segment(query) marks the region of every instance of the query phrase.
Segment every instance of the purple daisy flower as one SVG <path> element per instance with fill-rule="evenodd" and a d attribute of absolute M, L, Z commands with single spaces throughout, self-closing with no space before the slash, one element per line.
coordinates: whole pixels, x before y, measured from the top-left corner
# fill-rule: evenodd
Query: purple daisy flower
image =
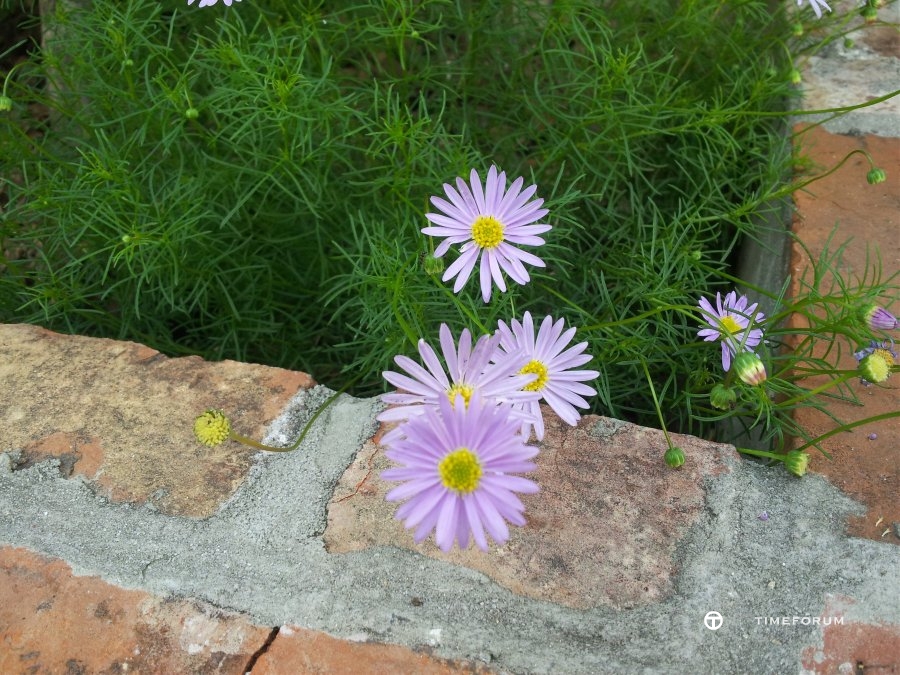
<path fill-rule="evenodd" d="M 484 190 L 478 173 L 473 168 L 468 185 L 462 178 L 456 178 L 456 189 L 448 183 L 443 186 L 449 201 L 433 196 L 430 202 L 443 213 L 427 213 L 425 217 L 435 225 L 421 229 L 426 235 L 446 238 L 435 250 L 434 257 L 442 257 L 451 245 L 461 243 L 460 256 L 448 268 L 441 279 L 445 282 L 456 277 L 453 292 L 458 293 L 467 281 L 480 257 L 480 282 L 484 303 L 490 302 L 493 281 L 502 293 L 507 290 L 502 271 L 519 284 L 525 284 L 531 279 L 523 263 L 541 267 L 546 266 L 540 258 L 516 247 L 523 245 L 538 246 L 546 243 L 537 235 L 551 230 L 550 224 L 533 224 L 548 213 L 548 209 L 542 209 L 543 199 L 529 200 L 536 191 L 534 184 L 522 191 L 523 177 L 518 177 L 506 191 L 506 172 L 499 173 L 493 165 L 489 170 Z"/>
<path fill-rule="evenodd" d="M 497 362 L 526 355 L 527 361 L 519 372 L 523 374 L 530 373 L 537 376 L 535 380 L 525 385 L 524 390 L 539 393 L 544 401 L 567 423 L 574 426 L 581 417 L 575 407 L 586 408 L 590 405 L 582 396 L 596 395 L 596 390 L 581 383 L 599 377 L 599 371 L 589 370 L 571 370 L 590 361 L 593 356 L 583 353 L 587 346 L 587 341 L 566 349 L 577 331 L 574 326 L 563 332 L 564 318 L 555 322 L 551 316 L 544 317 L 536 337 L 531 312 L 525 312 L 522 324 L 513 319 L 509 328 L 503 321 L 499 322 L 498 333 L 501 337 L 500 350 L 495 358 Z M 534 420 L 536 438 L 541 441 L 544 436 L 544 425 L 538 399 L 514 404 L 529 413 Z M 531 425 L 527 424 L 523 429 L 524 437 L 529 438 Z"/>
<path fill-rule="evenodd" d="M 449 372 L 448 376 L 434 349 L 421 339 L 418 346 L 424 368 L 406 356 L 399 355 L 393 360 L 409 375 L 388 371 L 382 374 L 388 382 L 407 393 L 396 392 L 382 395 L 381 400 L 396 407 L 387 410 L 376 417 L 380 421 L 401 421 L 422 414 L 426 406 L 436 406 L 442 400 L 454 401 L 459 394 L 467 405 L 476 392 L 486 400 L 517 403 L 538 399 L 540 394 L 521 390 L 536 377 L 516 372 L 527 362 L 526 356 L 513 357 L 498 364 L 491 363 L 499 344 L 499 336 L 482 336 L 472 349 L 472 334 L 465 328 L 460 335 L 458 350 L 449 327 L 442 323 L 439 332 L 442 353 Z M 530 418 L 530 414 L 518 414 L 521 423 Z"/>
<path fill-rule="evenodd" d="M 509 474 L 534 471 L 536 465 L 530 460 L 538 454 L 538 448 L 526 445 L 524 437 L 519 434 L 520 421 L 510 415 L 510 405 L 486 401 L 476 394 L 465 406 L 460 393 L 453 402 L 442 396 L 437 406 L 427 406 L 423 413 L 407 421 L 405 437 L 395 437 L 385 455 L 400 466 L 380 473 L 383 480 L 403 482 L 385 496 L 388 501 L 406 501 L 398 508 L 395 518 L 405 521 L 406 529 L 415 528 L 414 539 L 417 544 L 434 531 L 436 544 L 446 553 L 457 542 L 461 549 L 467 548 L 471 537 L 482 551 L 489 549 L 485 531 L 500 545 L 510 537 L 507 522 L 520 526 L 525 525 L 524 506 L 515 493 L 536 493 L 540 488 L 532 480 Z"/>
<path fill-rule="evenodd" d="M 822 17 L 822 8 L 830 12 L 832 10 L 827 3 L 823 0 L 808 0 L 815 13 L 818 19 Z M 797 0 L 797 5 L 802 7 L 804 0 Z"/>
<path fill-rule="evenodd" d="M 724 303 L 719 292 L 716 296 L 717 304 L 715 309 L 706 298 L 700 298 L 699 307 L 704 318 L 711 327 L 701 329 L 697 335 L 707 341 L 722 340 L 722 364 L 725 371 L 730 369 L 732 356 L 741 351 L 752 351 L 762 340 L 763 330 L 754 328 L 748 330 L 751 321 L 759 323 L 766 317 L 762 312 L 755 312 L 758 302 L 748 306 L 748 298 L 743 295 L 738 298 L 736 292 L 732 291 L 725 296 Z"/>

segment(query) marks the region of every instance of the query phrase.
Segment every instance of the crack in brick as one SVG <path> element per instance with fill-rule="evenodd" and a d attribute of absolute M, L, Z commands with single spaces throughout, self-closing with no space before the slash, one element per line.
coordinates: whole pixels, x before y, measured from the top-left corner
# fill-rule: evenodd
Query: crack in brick
<path fill-rule="evenodd" d="M 264 642 L 251 656 L 247 664 L 243 669 L 242 672 L 248 675 L 252 673 L 254 667 L 261 656 L 266 653 L 274 642 L 280 631 L 280 627 L 277 626 L 272 629 Z"/>

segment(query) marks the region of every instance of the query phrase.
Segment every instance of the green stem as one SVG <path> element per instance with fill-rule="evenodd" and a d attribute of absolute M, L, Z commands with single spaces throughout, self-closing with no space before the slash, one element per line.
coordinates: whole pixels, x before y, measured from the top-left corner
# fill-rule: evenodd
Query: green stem
<path fill-rule="evenodd" d="M 843 431 L 848 431 L 853 428 L 864 425 L 869 423 L 897 417 L 900 417 L 900 410 L 873 416 L 849 423 L 825 433 L 795 449 L 803 450 L 814 445 L 819 442 L 839 433 Z"/>
<path fill-rule="evenodd" d="M 294 447 L 283 448 L 270 446 L 233 432 L 231 432 L 229 438 L 244 445 L 254 448 L 267 451 L 276 452 L 285 452 L 293 450 Z"/>
<path fill-rule="evenodd" d="M 779 461 L 784 461 L 786 455 L 774 453 L 769 451 L 735 447 L 736 450 L 741 453 L 755 456 L 768 458 Z"/>
<path fill-rule="evenodd" d="M 293 444 L 287 447 L 278 447 L 270 446 L 233 432 L 229 435 L 232 440 L 254 448 L 270 452 L 290 452 L 296 450 L 305 438 L 312 426 L 321 414 L 343 393 L 361 379 L 364 374 L 360 373 L 331 395 L 315 412 L 309 419 L 298 437 Z"/>
<path fill-rule="evenodd" d="M 661 411 L 661 409 L 647 365 L 643 358 L 641 358 L 641 363 L 650 388 L 650 390 L 661 427 L 667 442 L 668 448 L 672 449 L 673 445 L 667 430 Z"/>
<path fill-rule="evenodd" d="M 801 394 L 793 398 L 778 404 L 779 408 L 786 408 L 795 404 L 806 400 L 832 387 L 837 386 L 849 380 L 858 375 L 856 370 L 846 372 L 836 379 L 830 380 L 823 384 L 813 389 L 805 391 Z"/>

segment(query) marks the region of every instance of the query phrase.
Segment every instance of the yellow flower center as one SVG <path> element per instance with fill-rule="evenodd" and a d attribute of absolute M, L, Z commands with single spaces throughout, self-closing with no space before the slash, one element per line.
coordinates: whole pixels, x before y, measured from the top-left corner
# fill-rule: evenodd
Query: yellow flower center
<path fill-rule="evenodd" d="M 229 438 L 231 432 L 230 423 L 228 419 L 222 411 L 218 410 L 209 410 L 195 419 L 194 432 L 199 442 L 210 447 L 217 446 Z"/>
<path fill-rule="evenodd" d="M 471 228 L 472 237 L 475 243 L 481 248 L 495 248 L 503 241 L 504 227 L 498 220 L 491 216 L 480 215 L 476 219 Z"/>
<path fill-rule="evenodd" d="M 465 494 L 473 492 L 477 488 L 483 472 L 477 456 L 467 448 L 461 447 L 445 456 L 438 464 L 438 472 L 445 487 L 456 492 Z"/>
<path fill-rule="evenodd" d="M 462 396 L 466 409 L 468 408 L 470 400 L 474 392 L 473 387 L 463 384 L 454 384 L 446 392 L 452 406 L 455 406 L 455 400 L 458 395 Z"/>
<path fill-rule="evenodd" d="M 730 315 L 726 315 L 720 319 L 721 328 L 729 335 L 733 335 L 741 331 L 742 328 L 738 322 Z"/>
<path fill-rule="evenodd" d="M 536 360 L 532 360 L 519 371 L 520 374 L 533 374 L 537 375 L 537 379 L 523 387 L 523 391 L 540 391 L 545 387 L 548 381 L 548 369 L 546 365 L 540 361 Z"/>
<path fill-rule="evenodd" d="M 891 352 L 885 349 L 875 349 L 873 353 L 881 357 L 884 361 L 887 368 L 890 369 L 894 364 L 894 360 L 893 356 Z"/>

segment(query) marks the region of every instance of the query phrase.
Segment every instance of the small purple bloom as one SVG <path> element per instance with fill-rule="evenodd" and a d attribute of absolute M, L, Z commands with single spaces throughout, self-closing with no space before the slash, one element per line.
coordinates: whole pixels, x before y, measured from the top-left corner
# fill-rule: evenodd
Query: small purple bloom
<path fill-rule="evenodd" d="M 552 230 L 549 224 L 535 223 L 548 213 L 548 209 L 542 209 L 543 199 L 529 200 L 537 189 L 534 185 L 522 190 L 523 178 L 517 178 L 507 190 L 505 173 L 492 166 L 489 170 L 484 188 L 476 170 L 471 171 L 469 185 L 461 178 L 456 178 L 456 188 L 446 183 L 443 187 L 449 201 L 433 195 L 431 202 L 441 213 L 427 213 L 425 217 L 435 225 L 421 229 L 423 234 L 445 238 L 435 251 L 434 258 L 442 257 L 452 244 L 461 244 L 460 255 L 445 271 L 442 280 L 447 281 L 456 277 L 453 292 L 458 293 L 466 283 L 480 257 L 480 284 L 484 303 L 490 302 L 493 282 L 502 293 L 506 288 L 503 272 L 519 284 L 525 284 L 531 279 L 523 263 L 543 268 L 546 264 L 535 255 L 519 249 L 521 245 L 538 246 L 546 242 L 536 235 Z"/>
<path fill-rule="evenodd" d="M 417 544 L 434 531 L 436 544 L 447 553 L 456 541 L 460 548 L 467 548 L 471 537 L 482 551 L 489 549 L 486 533 L 500 545 L 509 539 L 508 523 L 518 526 L 525 525 L 524 506 L 515 493 L 536 493 L 540 489 L 535 482 L 513 474 L 531 472 L 537 467 L 531 460 L 538 454 L 538 447 L 526 445 L 526 440 L 519 432 L 521 421 L 512 416 L 510 405 L 487 401 L 475 394 L 466 406 L 459 394 L 453 402 L 442 396 L 437 406 L 426 406 L 423 414 L 414 417 L 404 424 L 404 434 L 392 438 L 385 455 L 399 466 L 382 472 L 383 480 L 402 482 L 385 496 L 388 501 L 406 501 L 398 508 L 395 518 L 405 521 L 406 529 L 415 528 L 414 539 Z"/>
<path fill-rule="evenodd" d="M 889 311 L 877 305 L 872 305 L 865 313 L 866 323 L 871 330 L 895 330 L 898 326 L 898 319 Z"/>
<path fill-rule="evenodd" d="M 759 514 L 758 519 L 762 521 L 768 521 L 769 519 L 769 515 L 767 511 L 763 511 L 763 512 Z"/>
<path fill-rule="evenodd" d="M 384 403 L 397 405 L 376 416 L 379 421 L 401 421 L 423 413 L 425 406 L 437 406 L 440 400 L 455 401 L 457 394 L 462 395 L 465 405 L 476 392 L 487 400 L 515 403 L 525 403 L 540 398 L 540 393 L 522 390 L 535 379 L 535 375 L 517 373 L 529 360 L 524 354 L 504 360 L 500 363 L 491 363 L 499 348 L 500 336 L 482 336 L 472 348 L 472 334 L 465 328 L 460 335 L 458 349 L 448 325 L 440 324 L 440 344 L 447 372 L 432 347 L 423 340 L 419 340 L 419 352 L 425 368 L 406 356 L 398 355 L 394 360 L 408 375 L 391 371 L 384 372 L 383 376 L 387 381 L 406 393 L 394 392 L 382 395 L 381 399 Z M 522 422 L 532 419 L 530 413 L 513 412 Z"/>
<path fill-rule="evenodd" d="M 873 433 L 875 432 L 868 434 L 868 440 L 875 440 L 878 438 L 877 433 Z"/>
<path fill-rule="evenodd" d="M 499 321 L 500 348 L 494 358 L 499 364 L 508 359 L 519 359 L 523 354 L 527 361 L 520 370 L 520 374 L 535 374 L 536 380 L 524 386 L 525 390 L 539 393 L 540 397 L 567 423 L 574 426 L 581 418 L 576 408 L 587 408 L 590 404 L 582 397 L 596 395 L 596 391 L 582 382 L 593 380 L 599 376 L 599 372 L 594 370 L 573 370 L 593 359 L 591 355 L 583 353 L 587 346 L 586 341 L 567 348 L 577 331 L 574 326 L 563 332 L 565 322 L 562 318 L 555 322 L 551 316 L 545 316 L 535 336 L 534 323 L 530 312 L 525 312 L 522 324 L 513 318 L 508 327 L 503 321 Z M 515 407 L 525 410 L 536 420 L 534 425 L 537 441 L 544 438 L 544 426 L 539 401 L 535 400 L 517 403 Z M 531 424 L 526 424 L 523 432 L 528 439 Z"/>
<path fill-rule="evenodd" d="M 750 328 L 751 322 L 761 323 L 766 316 L 761 312 L 756 312 L 758 302 L 748 306 L 748 298 L 743 295 L 738 298 L 736 292 L 732 291 L 726 295 L 723 302 L 721 294 L 717 292 L 715 309 L 706 298 L 700 298 L 699 307 L 704 319 L 710 327 L 701 329 L 697 335 L 707 341 L 721 340 L 722 364 L 725 371 L 730 369 L 732 357 L 740 351 L 752 351 L 762 341 L 763 331 L 757 328 Z"/>

